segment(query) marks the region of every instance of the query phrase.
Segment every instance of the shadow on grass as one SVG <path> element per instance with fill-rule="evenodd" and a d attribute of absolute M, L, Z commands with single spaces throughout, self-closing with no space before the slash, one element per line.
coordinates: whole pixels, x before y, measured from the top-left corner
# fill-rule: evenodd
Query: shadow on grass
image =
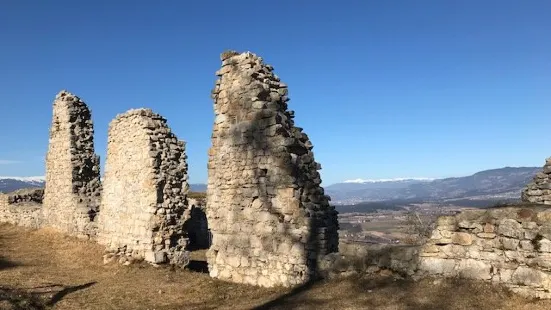
<path fill-rule="evenodd" d="M 21 264 L 14 262 L 11 261 L 4 258 L 5 257 L 0 256 L 0 271 L 3 270 L 15 267 L 22 265 Z"/>
<path fill-rule="evenodd" d="M 390 277 L 381 277 L 363 278 L 355 277 L 327 282 L 323 281 L 308 284 L 295 288 L 290 292 L 253 309 L 321 309 L 351 308 L 364 309 L 415 309 L 438 310 L 478 309 L 500 309 L 510 305 L 511 300 L 519 302 L 518 297 L 506 289 L 483 282 L 460 279 L 426 279 L 418 282 Z M 480 292 L 484 292 L 484 296 L 480 296 Z"/>
<path fill-rule="evenodd" d="M 310 281 L 306 283 L 298 286 L 294 288 L 289 292 L 260 306 L 253 308 L 255 310 L 273 309 L 275 307 L 282 306 L 287 304 L 294 299 L 299 296 L 305 293 L 313 287 L 315 281 Z"/>
<path fill-rule="evenodd" d="M 63 299 L 68 294 L 93 286 L 97 282 L 90 282 L 81 285 L 71 286 L 56 285 L 56 284 L 26 289 L 0 286 L 0 309 L 27 310 L 36 310 L 47 309 L 53 306 Z"/>
<path fill-rule="evenodd" d="M 52 306 L 54 305 L 61 300 L 67 295 L 74 292 L 90 287 L 97 283 L 98 282 L 90 282 L 85 284 L 73 286 L 69 286 L 65 287 L 61 290 L 54 294 L 50 300 L 45 304 L 48 306 Z"/>

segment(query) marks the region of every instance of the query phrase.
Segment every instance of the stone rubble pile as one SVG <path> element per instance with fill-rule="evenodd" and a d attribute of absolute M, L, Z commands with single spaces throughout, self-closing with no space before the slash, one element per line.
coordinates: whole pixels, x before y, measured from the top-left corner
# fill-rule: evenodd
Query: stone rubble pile
<path fill-rule="evenodd" d="M 94 132 L 90 111 L 85 103 L 78 97 L 64 90 L 56 96 L 53 106 L 53 116 L 50 131 L 49 146 L 46 161 L 46 184 L 44 192 L 44 204 L 43 213 L 45 225 L 53 227 L 70 235 L 87 238 L 93 238 L 95 234 L 95 226 L 94 219 L 98 209 L 101 192 L 99 158 L 94 152 L 93 136 Z"/>
<path fill-rule="evenodd" d="M 551 157 L 546 159 L 546 162 L 541 172 L 537 173 L 532 182 L 527 185 L 522 192 L 521 197 L 523 201 L 532 203 L 541 204 L 551 204 Z"/>
<path fill-rule="evenodd" d="M 324 255 L 338 250 L 338 225 L 336 213 L 320 185 L 321 181 L 318 171 L 321 167 L 314 159 L 311 142 L 306 134 L 293 123 L 294 112 L 288 109 L 288 88 L 273 72 L 273 67 L 264 64 L 261 58 L 249 52 L 241 54 L 232 51 L 221 54 L 222 67 L 217 73 L 219 78 L 213 91 L 215 118 L 208 167 L 207 216 L 212 235 L 212 245 L 207 254 L 210 276 L 234 282 L 270 287 L 278 285 L 289 286 L 305 282 L 316 275 L 318 262 Z"/>
<path fill-rule="evenodd" d="M 172 133 L 164 118 L 148 109 L 135 109 L 119 115 L 109 125 L 107 156 L 99 220 L 99 231 L 98 242 L 106 245 L 111 252 L 110 256 L 118 255 L 121 262 L 131 259 L 143 259 L 152 263 L 169 263 L 181 266 L 186 264 L 187 258 L 185 248 L 188 242 L 184 225 L 189 216 L 186 198 L 188 189 L 185 144 Z"/>
<path fill-rule="evenodd" d="M 30 189 L 24 189 L 12 192 L 7 194 L 7 202 L 10 204 L 14 204 L 27 202 L 32 203 L 36 203 L 40 204 L 43 200 L 44 190 L 41 188 L 34 188 Z"/>
<path fill-rule="evenodd" d="M 42 224 L 42 207 L 41 203 L 42 199 L 43 191 L 42 189 L 24 189 L 5 194 L 0 193 L 0 223 L 8 223 L 20 226 L 36 229 L 40 228 Z"/>

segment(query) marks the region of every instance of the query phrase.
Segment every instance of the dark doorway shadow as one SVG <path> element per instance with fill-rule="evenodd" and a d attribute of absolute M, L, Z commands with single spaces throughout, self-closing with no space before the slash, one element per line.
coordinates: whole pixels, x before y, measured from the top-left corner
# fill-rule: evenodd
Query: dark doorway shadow
<path fill-rule="evenodd" d="M 209 273 L 208 269 L 208 265 L 206 261 L 191 260 L 189 264 L 188 264 L 186 268 L 190 270 L 195 272 L 204 273 L 208 274 Z"/>
<path fill-rule="evenodd" d="M 208 249 L 210 246 L 210 242 L 211 240 L 207 217 L 204 209 L 205 207 L 201 205 L 192 205 L 190 212 L 190 219 L 186 222 L 186 226 L 187 234 L 189 238 L 189 243 L 187 249 L 191 251 L 204 249 Z"/>

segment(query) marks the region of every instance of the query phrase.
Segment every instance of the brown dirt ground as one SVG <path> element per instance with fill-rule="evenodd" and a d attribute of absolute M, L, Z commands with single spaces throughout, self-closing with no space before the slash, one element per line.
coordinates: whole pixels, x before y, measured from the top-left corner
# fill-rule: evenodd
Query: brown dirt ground
<path fill-rule="evenodd" d="M 32 231 L 6 224 L 0 224 L 0 309 L 175 309 L 379 309 L 388 310 L 417 309 L 451 310 L 462 309 L 551 309 L 551 301 L 534 301 L 525 299 L 513 294 L 502 288 L 483 283 L 461 280 L 424 280 L 416 283 L 382 276 L 375 278 L 353 278 L 320 282 L 292 290 L 286 289 L 266 289 L 228 283 L 211 279 L 205 273 L 139 264 L 128 266 L 121 266 L 116 263 L 104 265 L 102 259 L 103 249 L 96 244 L 64 236 L 47 229 Z M 202 253 L 194 253 L 198 258 Z"/>

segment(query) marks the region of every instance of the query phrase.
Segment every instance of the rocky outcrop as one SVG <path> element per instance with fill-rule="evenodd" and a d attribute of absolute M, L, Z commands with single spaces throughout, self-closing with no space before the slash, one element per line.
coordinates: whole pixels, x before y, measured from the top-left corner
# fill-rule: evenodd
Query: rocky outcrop
<path fill-rule="evenodd" d="M 464 211 L 455 216 L 440 217 L 428 243 L 421 248 L 419 262 L 419 275 L 425 275 L 451 277 L 461 277 L 502 283 L 514 291 L 530 297 L 551 298 L 551 210 L 546 208 L 530 206 L 531 207 L 513 207 L 479 210 L 472 210 Z"/>
<path fill-rule="evenodd" d="M 543 204 L 551 204 L 551 158 L 547 158 L 544 166 L 541 172 L 537 173 L 532 182 L 527 185 L 522 192 L 521 197 L 523 201 L 532 203 Z"/>
<path fill-rule="evenodd" d="M 303 283 L 316 275 L 320 256 L 337 251 L 338 243 L 336 211 L 329 204 L 329 199 L 324 193 L 318 171 L 321 167 L 314 159 L 311 142 L 306 134 L 293 123 L 294 112 L 288 109 L 288 88 L 274 73 L 272 67 L 263 63 L 261 58 L 249 52 L 241 54 L 232 51 L 221 54 L 222 67 L 217 73 L 219 78 L 213 91 L 215 118 L 208 164 L 207 215 L 212 235 L 212 245 L 207 254 L 210 276 L 234 282 L 270 287 L 280 285 L 287 286 Z"/>
<path fill-rule="evenodd" d="M 185 248 L 188 242 L 184 225 L 189 215 L 186 200 L 186 194 L 188 190 L 185 144 L 172 133 L 164 118 L 148 109 L 136 109 L 119 115 L 109 124 L 108 145 L 102 198 L 98 225 L 99 231 L 98 242 L 107 246 L 113 255 L 121 255 L 120 261 L 127 259 L 143 259 L 152 263 L 169 263 L 181 266 L 185 258 Z"/>
<path fill-rule="evenodd" d="M 44 224 L 55 228 L 70 235 L 87 238 L 95 236 L 95 227 L 94 219 L 98 209 L 101 189 L 99 163 L 99 158 L 94 152 L 93 136 L 94 132 L 91 117 L 91 113 L 86 104 L 78 97 L 66 91 L 61 91 L 56 97 L 53 106 L 53 116 L 50 130 L 49 145 L 46 161 L 46 182 L 44 194 Z"/>

